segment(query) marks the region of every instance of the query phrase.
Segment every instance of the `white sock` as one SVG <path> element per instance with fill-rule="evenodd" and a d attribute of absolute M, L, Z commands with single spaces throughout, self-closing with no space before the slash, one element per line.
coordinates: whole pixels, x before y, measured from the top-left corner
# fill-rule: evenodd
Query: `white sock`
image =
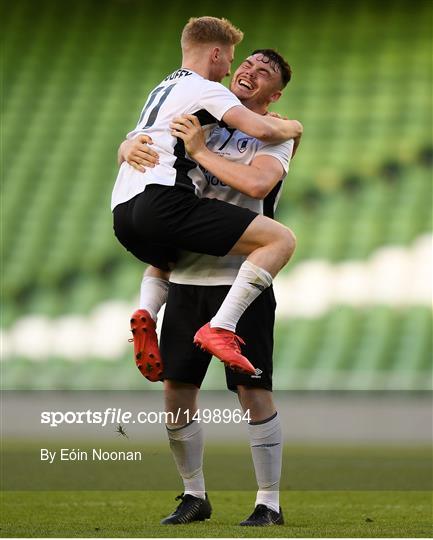
<path fill-rule="evenodd" d="M 184 493 L 200 498 L 205 499 L 205 485 L 203 472 L 202 468 L 203 464 L 203 451 L 204 447 L 203 434 L 201 423 L 193 421 L 181 427 L 174 427 L 166 426 L 171 450 L 179 473 L 183 479 L 184 487 Z"/>
<path fill-rule="evenodd" d="M 235 332 L 238 321 L 247 308 L 257 297 L 261 292 L 272 284 L 272 276 L 265 270 L 246 260 L 241 266 L 237 276 L 227 295 L 216 314 L 210 321 L 210 326 L 214 327 L 223 328 Z"/>
<path fill-rule="evenodd" d="M 248 426 L 252 455 L 258 488 L 255 505 L 262 504 L 279 513 L 279 485 L 281 476 L 282 458 L 282 435 L 280 422 L 278 414 L 274 415 L 260 423 L 249 423 Z"/>
<path fill-rule="evenodd" d="M 140 292 L 140 309 L 144 309 L 148 311 L 153 320 L 156 322 L 158 313 L 161 308 L 165 303 L 167 299 L 169 286 L 169 282 L 163 279 L 147 276 L 143 276 Z"/>

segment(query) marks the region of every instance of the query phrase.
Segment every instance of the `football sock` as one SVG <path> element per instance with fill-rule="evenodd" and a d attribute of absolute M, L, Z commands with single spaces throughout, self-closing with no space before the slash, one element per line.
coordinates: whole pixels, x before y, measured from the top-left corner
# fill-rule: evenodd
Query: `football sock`
<path fill-rule="evenodd" d="M 147 276 L 143 276 L 140 292 L 140 309 L 144 309 L 148 311 L 153 320 L 156 322 L 158 313 L 161 308 L 165 303 L 167 299 L 169 286 L 169 282 L 163 279 Z"/>
<path fill-rule="evenodd" d="M 181 427 L 166 425 L 171 450 L 178 470 L 183 480 L 184 486 L 184 493 L 200 498 L 205 499 L 205 485 L 203 471 L 203 451 L 204 447 L 203 432 L 200 422 L 193 421 Z"/>
<path fill-rule="evenodd" d="M 237 323 L 242 315 L 248 307 L 257 297 L 260 293 L 272 284 L 272 276 L 265 270 L 246 260 L 241 266 L 237 276 L 233 284 L 215 316 L 210 320 L 210 326 L 213 327 L 223 328 L 235 332 Z"/>
<path fill-rule="evenodd" d="M 279 513 L 279 486 L 281 474 L 282 458 L 282 435 L 279 415 L 276 413 L 269 418 L 260 422 L 248 424 L 248 428 L 250 437 L 250 443 L 256 478 L 259 489 L 257 493 L 255 505 L 262 504 Z"/>

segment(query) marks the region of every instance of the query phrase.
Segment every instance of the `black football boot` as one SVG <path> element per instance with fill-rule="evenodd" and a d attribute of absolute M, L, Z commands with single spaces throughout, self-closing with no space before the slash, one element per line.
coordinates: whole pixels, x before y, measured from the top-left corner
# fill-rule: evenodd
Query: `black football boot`
<path fill-rule="evenodd" d="M 210 518 L 212 510 L 207 494 L 205 499 L 198 498 L 188 494 L 184 495 L 183 492 L 181 495 L 177 496 L 175 500 L 181 500 L 181 502 L 174 511 L 174 512 L 161 521 L 161 525 L 172 525 L 185 524 L 197 521 L 203 521 Z"/>
<path fill-rule="evenodd" d="M 240 523 L 241 526 L 260 526 L 283 525 L 284 521 L 282 510 L 280 506 L 278 513 L 262 504 L 258 504 L 255 508 L 252 514 L 245 520 Z"/>

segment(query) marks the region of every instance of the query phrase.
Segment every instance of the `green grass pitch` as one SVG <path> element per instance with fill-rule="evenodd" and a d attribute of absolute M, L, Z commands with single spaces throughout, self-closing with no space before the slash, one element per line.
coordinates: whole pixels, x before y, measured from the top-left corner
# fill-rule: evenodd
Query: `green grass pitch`
<path fill-rule="evenodd" d="M 15 492 L 2 492 L 1 537 L 233 537 L 430 537 L 432 533 L 432 494 L 426 491 L 288 491 L 282 492 L 281 502 L 284 509 L 286 522 L 284 526 L 260 528 L 241 527 L 236 524 L 252 511 L 255 493 L 242 491 L 211 492 L 210 497 L 213 507 L 213 514 L 211 520 L 201 523 L 180 526 L 159 526 L 159 520 L 172 511 L 177 503 L 173 500 L 177 492 L 165 491 L 131 491 Z"/>
<path fill-rule="evenodd" d="M 179 504 L 174 499 L 180 492 L 181 483 L 168 447 L 164 444 L 144 445 L 120 439 L 112 447 L 133 449 L 142 448 L 144 461 L 96 463 L 89 461 L 49 465 L 40 461 L 39 454 L 41 446 L 32 441 L 27 444 L 10 441 L 2 446 L 2 486 L 1 537 L 288 537 L 428 537 L 432 536 L 431 447 L 347 447 L 349 446 L 287 445 L 284 454 L 281 501 L 286 521 L 284 526 L 260 528 L 241 527 L 237 524 L 250 514 L 254 506 L 256 484 L 248 445 L 223 445 L 211 444 L 206 447 L 204 472 L 213 509 L 212 518 L 206 522 L 180 526 L 162 526 L 158 523 Z"/>

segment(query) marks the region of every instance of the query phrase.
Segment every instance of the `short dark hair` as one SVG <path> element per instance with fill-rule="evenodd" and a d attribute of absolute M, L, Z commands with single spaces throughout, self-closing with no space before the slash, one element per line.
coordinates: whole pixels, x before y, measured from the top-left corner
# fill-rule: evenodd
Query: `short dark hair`
<path fill-rule="evenodd" d="M 280 73 L 282 81 L 282 89 L 286 86 L 291 79 L 292 73 L 291 67 L 287 62 L 276 50 L 272 49 L 257 49 L 252 52 L 251 55 L 262 54 L 264 58 L 261 60 L 266 63 L 270 63 L 274 70 L 276 64 L 279 68 Z"/>

